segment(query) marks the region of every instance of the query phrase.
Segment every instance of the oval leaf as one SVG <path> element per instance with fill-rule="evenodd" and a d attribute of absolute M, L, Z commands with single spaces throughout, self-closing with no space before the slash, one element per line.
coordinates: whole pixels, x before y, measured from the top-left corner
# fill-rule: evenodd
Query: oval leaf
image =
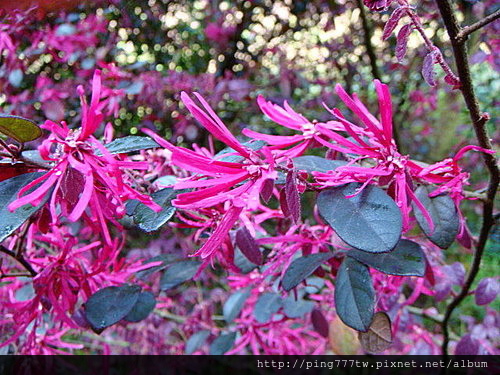
<path fill-rule="evenodd" d="M 105 145 L 106 149 L 113 154 L 128 153 L 145 149 L 160 147 L 154 140 L 148 137 L 140 136 L 127 136 L 125 137 L 119 138 Z"/>
<path fill-rule="evenodd" d="M 156 305 L 156 300 L 153 294 L 149 291 L 145 291 L 140 293 L 138 299 L 136 303 L 130 312 L 125 316 L 124 320 L 131 322 L 138 322 L 146 319 L 153 310 Z"/>
<path fill-rule="evenodd" d="M 190 337 L 186 343 L 185 350 L 185 354 L 189 355 L 193 353 L 200 347 L 204 344 L 206 340 L 209 336 L 210 335 L 210 331 L 206 330 L 202 330 L 202 331 L 197 332 Z"/>
<path fill-rule="evenodd" d="M 459 219 L 455 204 L 449 195 L 441 195 L 430 198 L 428 194 L 432 192 L 432 188 L 425 186 L 420 186 L 415 193 L 416 196 L 428 212 L 432 220 L 434 227 L 434 231 L 431 231 L 429 224 L 418 207 L 414 203 L 414 215 L 420 227 L 429 240 L 441 248 L 446 249 L 452 244 L 459 232 Z"/>
<path fill-rule="evenodd" d="M 141 293 L 141 287 L 136 285 L 125 285 L 119 287 L 115 286 L 103 288 L 92 295 L 85 304 L 85 316 L 87 320 L 95 331 L 100 331 L 109 326 L 116 323 L 124 318 L 134 307 Z"/>
<path fill-rule="evenodd" d="M 307 301 L 300 298 L 296 300 L 295 296 L 289 295 L 283 302 L 283 311 L 286 316 L 290 318 L 299 318 L 312 311 L 315 305 L 314 301 Z"/>
<path fill-rule="evenodd" d="M 263 257 L 258 245 L 246 227 L 243 227 L 236 232 L 236 244 L 246 258 L 253 263 L 257 265 L 262 265 L 263 261 Z"/>
<path fill-rule="evenodd" d="M 478 285 L 475 292 L 475 300 L 477 305 L 485 305 L 490 303 L 496 299 L 498 293 L 500 288 L 499 283 L 496 279 L 492 278 L 486 278 L 481 280 Z"/>
<path fill-rule="evenodd" d="M 374 313 L 374 302 L 375 294 L 370 274 L 368 268 L 361 263 L 349 257 L 346 257 L 340 267 L 336 278 L 335 291 L 334 295 L 337 314 L 344 323 L 348 326 L 359 331 L 365 332 L 369 329 Z"/>
<path fill-rule="evenodd" d="M 221 335 L 214 340 L 210 346 L 209 354 L 212 355 L 222 355 L 224 354 L 231 349 L 235 341 L 236 337 L 236 332 L 232 332 L 230 333 Z"/>
<path fill-rule="evenodd" d="M 233 294 L 228 298 L 223 307 L 223 316 L 227 323 L 231 323 L 240 313 L 243 308 L 246 301 L 250 295 L 250 290 L 242 290 Z"/>
<path fill-rule="evenodd" d="M 392 343 L 392 335 L 391 322 L 387 314 L 383 312 L 377 312 L 374 316 L 368 331 L 359 333 L 359 340 L 364 350 L 369 353 L 379 353 L 389 348 Z"/>
<path fill-rule="evenodd" d="M 346 161 L 336 160 L 332 160 L 326 159 L 318 156 L 310 155 L 297 157 L 292 159 L 295 170 L 301 170 L 309 172 L 314 172 L 314 171 L 326 173 L 326 172 L 334 170 L 338 167 L 346 165 L 347 163 Z"/>
<path fill-rule="evenodd" d="M 287 174 L 285 186 L 284 191 L 286 201 L 286 205 L 288 213 L 287 216 L 290 215 L 295 224 L 300 221 L 301 213 L 301 204 L 300 197 L 295 180 L 296 178 L 296 171 L 292 171 Z"/>
<path fill-rule="evenodd" d="M 351 198 L 346 197 L 356 193 L 361 184 L 357 183 L 351 183 L 342 186 L 326 189 L 320 192 L 317 199 L 317 204 L 320 215 L 334 230 L 343 241 L 356 248 L 364 251 L 376 253 L 389 251 L 394 248 L 399 241 L 402 229 L 402 219 L 400 210 L 394 201 L 380 188 L 369 185 L 365 187 L 363 191 Z"/>
<path fill-rule="evenodd" d="M 180 190 L 175 190 L 172 188 L 165 188 L 151 194 L 152 200 L 163 208 L 160 212 L 156 212 L 140 202 L 136 207 L 133 214 L 134 221 L 139 227 L 141 229 L 146 232 L 152 232 L 157 230 L 172 218 L 176 210 L 175 206 L 172 206 L 171 201 L 179 194 Z"/>
<path fill-rule="evenodd" d="M 282 280 L 282 285 L 285 290 L 288 291 L 294 288 L 309 276 L 323 263 L 334 255 L 331 253 L 317 253 L 304 256 L 294 260 L 290 265 L 286 271 Z"/>
<path fill-rule="evenodd" d="M 32 141 L 38 138 L 42 135 L 42 130 L 33 121 L 17 116 L 2 114 L 0 114 L 0 133 L 12 138 L 18 142 L 22 143 Z"/>
<path fill-rule="evenodd" d="M 45 174 L 41 172 L 34 172 L 20 175 L 0 182 L 0 242 L 12 234 L 17 229 L 28 219 L 42 207 L 50 197 L 50 193 L 46 194 L 46 195 L 39 205 L 35 206 L 28 204 L 12 212 L 8 209 L 8 205 L 12 202 L 17 199 L 18 192 L 25 186 Z M 29 191 L 32 191 L 37 188 L 35 187 Z"/>
<path fill-rule="evenodd" d="M 387 253 L 369 253 L 355 249 L 352 249 L 347 252 L 347 255 L 370 267 L 374 268 L 384 273 L 392 275 L 409 276 L 424 276 L 426 267 L 424 254 L 420 246 L 416 243 L 402 238 L 393 250 Z"/>
<path fill-rule="evenodd" d="M 266 323 L 271 320 L 272 316 L 282 307 L 282 299 L 278 294 L 270 292 L 272 293 L 265 293 L 260 296 L 254 308 L 254 316 L 257 321 L 261 323 Z"/>
<path fill-rule="evenodd" d="M 160 280 L 160 290 L 167 290 L 175 287 L 192 278 L 196 273 L 198 269 L 201 264 L 199 261 L 191 260 L 184 260 L 173 264 L 165 271 Z"/>
<path fill-rule="evenodd" d="M 318 309 L 314 309 L 311 314 L 311 321 L 313 325 L 315 331 L 325 338 L 329 336 L 329 326 L 328 322 L 322 312 Z"/>

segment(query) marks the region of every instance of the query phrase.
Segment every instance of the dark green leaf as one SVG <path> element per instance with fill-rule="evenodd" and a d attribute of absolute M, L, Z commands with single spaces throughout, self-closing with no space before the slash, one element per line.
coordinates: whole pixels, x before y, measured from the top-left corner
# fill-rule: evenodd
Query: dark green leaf
<path fill-rule="evenodd" d="M 272 317 L 282 306 L 282 298 L 277 294 L 272 292 L 261 294 L 254 308 L 254 316 L 257 321 L 261 323 L 267 323 Z"/>
<path fill-rule="evenodd" d="M 167 290 L 175 287 L 181 284 L 186 281 L 190 280 L 196 273 L 201 263 L 195 260 L 185 260 L 172 264 L 164 273 L 161 278 L 160 283 L 160 290 Z"/>
<path fill-rule="evenodd" d="M 250 295 L 250 290 L 240 290 L 231 295 L 226 301 L 223 307 L 223 316 L 227 323 L 231 323 L 236 317 L 238 317 L 240 313 L 243 308 L 246 301 Z"/>
<path fill-rule="evenodd" d="M 335 169 L 340 166 L 346 165 L 347 163 L 346 161 L 336 160 L 330 160 L 318 156 L 309 155 L 297 157 L 292 159 L 293 160 L 294 168 L 298 170 L 303 170 L 309 172 L 317 171 L 326 173 L 327 172 Z"/>
<path fill-rule="evenodd" d="M 284 300 L 283 305 L 283 310 L 285 315 L 290 318 L 299 318 L 312 311 L 315 305 L 315 303 L 311 301 L 307 301 L 300 298 L 296 300 L 294 295 L 290 295 Z"/>
<path fill-rule="evenodd" d="M 374 302 L 375 294 L 369 270 L 366 266 L 352 258 L 346 256 L 337 274 L 334 294 L 336 311 L 341 320 L 348 326 L 359 331 L 365 332 L 369 329 L 374 313 Z"/>
<path fill-rule="evenodd" d="M 333 253 L 315 253 L 317 254 L 312 254 L 295 259 L 290 265 L 286 271 L 282 280 L 282 285 L 285 290 L 288 291 L 294 288 L 298 285 L 315 271 L 320 265 L 333 256 Z"/>
<path fill-rule="evenodd" d="M 347 252 L 347 255 L 369 266 L 387 274 L 405 276 L 418 276 L 423 277 L 425 273 L 425 260 L 423 252 L 419 244 L 409 240 L 402 239 L 391 252 L 383 253 L 369 253 L 355 249 L 352 249 Z"/>
<path fill-rule="evenodd" d="M 160 147 L 154 140 L 148 137 L 140 136 L 128 136 L 119 138 L 105 145 L 106 149 L 113 154 L 128 153 L 145 149 L 155 148 Z M 100 151 L 95 153 L 100 154 Z"/>
<path fill-rule="evenodd" d="M 227 334 L 222 334 L 214 340 L 210 346 L 209 355 L 222 355 L 231 349 L 234 344 L 236 337 L 236 332 L 232 332 Z"/>
<path fill-rule="evenodd" d="M 206 340 L 210 335 L 210 331 L 206 330 L 202 330 L 193 334 L 188 340 L 185 347 L 185 352 L 187 355 L 191 355 L 193 353 L 200 347 L 204 344 Z"/>
<path fill-rule="evenodd" d="M 2 114 L 0 114 L 0 133 L 12 138 L 17 141 L 21 143 L 32 141 L 38 138 L 42 135 L 42 130 L 33 121 L 17 116 Z"/>
<path fill-rule="evenodd" d="M 318 195 L 317 204 L 320 215 L 335 231 L 344 242 L 360 250 L 376 253 L 389 251 L 394 248 L 399 241 L 402 229 L 402 218 L 400 210 L 394 201 L 380 188 L 370 185 L 366 186 L 363 191 L 351 198 L 345 198 L 357 192 L 362 185 L 358 183 L 351 183 L 345 185 L 324 190 Z"/>
<path fill-rule="evenodd" d="M 163 208 L 160 212 L 156 212 L 142 203 L 139 203 L 136 208 L 133 215 L 134 221 L 140 228 L 146 232 L 152 232 L 158 229 L 171 219 L 177 209 L 171 205 L 171 201 L 175 198 L 179 191 L 172 188 L 165 188 L 155 192 L 151 196 L 153 200 Z"/>
<path fill-rule="evenodd" d="M 415 217 L 422 230 L 431 241 L 442 249 L 446 249 L 452 244 L 459 232 L 459 217 L 454 203 L 449 195 L 441 195 L 431 198 L 427 195 L 432 192 L 432 188 L 425 186 L 421 186 L 416 190 L 415 195 L 427 210 L 431 218 L 434 225 L 434 232 L 431 231 L 429 224 L 418 207 L 413 203 Z"/>
<path fill-rule="evenodd" d="M 138 322 L 146 319 L 153 310 L 156 305 L 156 300 L 153 294 L 149 291 L 145 291 L 140 293 L 137 301 L 130 312 L 125 316 L 124 320 L 131 322 Z"/>
<path fill-rule="evenodd" d="M 50 196 L 49 192 L 38 206 L 33 206 L 30 204 L 25 205 L 12 212 L 9 211 L 8 206 L 10 203 L 17 199 L 18 192 L 25 186 L 45 174 L 41 172 L 37 172 L 35 173 L 29 173 L 20 175 L 0 182 L 0 242 L 1 242 L 10 235 L 35 213 L 46 203 Z M 33 191 L 36 187 L 30 190 Z"/>
<path fill-rule="evenodd" d="M 141 293 L 141 287 L 136 285 L 125 285 L 119 287 L 115 286 L 103 288 L 92 295 L 85 304 L 85 314 L 86 318 L 95 331 L 99 331 L 123 319 L 134 307 Z"/>

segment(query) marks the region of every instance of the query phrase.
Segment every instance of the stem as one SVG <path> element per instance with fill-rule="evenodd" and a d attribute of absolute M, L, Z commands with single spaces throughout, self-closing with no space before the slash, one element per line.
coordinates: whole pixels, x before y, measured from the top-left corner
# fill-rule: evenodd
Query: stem
<path fill-rule="evenodd" d="M 467 39 L 470 34 L 474 32 L 492 22 L 499 18 L 500 18 L 500 9 L 495 12 L 487 16 L 481 20 L 471 25 L 463 27 L 456 36 L 457 43 L 463 44 Z"/>
<path fill-rule="evenodd" d="M 461 84 L 460 89 L 464 98 L 473 126 L 480 147 L 487 149 L 492 149 L 490 138 L 486 127 L 486 123 L 489 119 L 489 115 L 485 113 L 481 113 L 472 82 L 466 47 L 457 37 L 461 30 L 449 0 L 436 0 L 437 4 L 452 45 L 454 57 Z M 468 294 L 472 284 L 478 273 L 490 230 L 495 222 L 493 215 L 494 200 L 500 181 L 500 175 L 496 160 L 492 155 L 483 153 L 483 160 L 489 172 L 489 183 L 485 200 L 483 204 L 483 219 L 478 242 L 476 246 L 473 262 L 466 280 L 461 291 L 449 304 L 445 313 L 442 325 L 443 337 L 442 354 L 448 355 L 449 331 L 449 321 L 452 314 Z"/>
<path fill-rule="evenodd" d="M 374 48 L 371 41 L 372 31 L 367 19 L 366 14 L 362 0 L 357 0 L 357 5 L 360 10 L 360 15 L 362 22 L 362 26 L 364 34 L 365 46 L 370 62 L 373 78 L 380 80 L 380 73 L 377 64 L 377 60 Z"/>
<path fill-rule="evenodd" d="M 37 276 L 37 272 L 33 269 L 31 265 L 24 257 L 20 256 L 16 256 L 15 252 L 12 251 L 8 249 L 1 245 L 0 246 L 0 252 L 2 252 L 10 256 L 20 263 L 29 273 L 32 277 L 33 277 Z"/>

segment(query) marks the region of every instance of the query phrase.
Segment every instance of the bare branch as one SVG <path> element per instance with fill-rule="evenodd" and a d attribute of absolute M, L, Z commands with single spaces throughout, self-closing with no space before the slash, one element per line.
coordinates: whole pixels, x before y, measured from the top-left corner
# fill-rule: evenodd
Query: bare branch
<path fill-rule="evenodd" d="M 495 12 L 487 16 L 481 20 L 471 25 L 463 27 L 456 36 L 456 41 L 461 44 L 465 43 L 469 35 L 499 18 L 500 18 L 500 9 Z"/>

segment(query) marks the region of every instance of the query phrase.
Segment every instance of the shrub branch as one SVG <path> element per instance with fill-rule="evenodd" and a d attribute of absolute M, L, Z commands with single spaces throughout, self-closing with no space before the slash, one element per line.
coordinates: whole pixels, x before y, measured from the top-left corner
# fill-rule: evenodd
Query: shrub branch
<path fill-rule="evenodd" d="M 454 58 L 461 84 L 460 88 L 469 113 L 479 146 L 488 149 L 492 149 L 490 138 L 485 124 L 489 119 L 489 114 L 481 112 L 477 98 L 474 91 L 466 47 L 461 38 L 475 30 L 463 28 L 459 25 L 449 0 L 436 0 L 437 4 L 452 45 Z M 500 181 L 500 176 L 496 158 L 489 154 L 483 153 L 483 159 L 489 173 L 489 183 L 486 196 L 483 205 L 482 225 L 472 264 L 466 280 L 460 292 L 447 307 L 442 324 L 443 338 L 442 351 L 443 355 L 448 355 L 449 331 L 449 323 L 451 315 L 468 294 L 478 273 L 490 230 L 495 222 L 493 214 L 494 200 Z M 477 29 L 491 21 L 485 23 L 480 21 L 475 29 Z"/>

